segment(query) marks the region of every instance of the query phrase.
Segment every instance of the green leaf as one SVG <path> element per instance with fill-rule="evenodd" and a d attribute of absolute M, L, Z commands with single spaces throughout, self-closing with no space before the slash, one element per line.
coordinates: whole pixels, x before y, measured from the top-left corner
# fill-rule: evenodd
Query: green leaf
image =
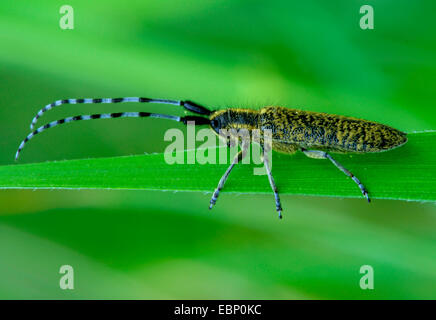
<path fill-rule="evenodd" d="M 160 154 L 60 161 L 19 165 L 0 166 L 0 188 L 57 188 L 134 189 L 212 192 L 228 165 L 222 164 L 186 164 L 187 155 L 192 151 L 184 151 L 185 164 L 167 164 L 164 154 Z M 384 153 L 366 154 L 337 154 L 333 156 L 357 176 L 368 189 L 371 198 L 379 198 L 421 201 L 436 201 L 436 132 L 409 133 L 409 142 L 404 146 Z M 281 194 L 295 194 L 362 198 L 361 194 L 355 183 L 332 165 L 328 160 L 317 160 L 309 158 L 300 153 L 291 156 L 274 152 L 272 162 L 272 172 Z M 272 193 L 266 175 L 253 175 L 253 168 L 262 166 L 251 164 L 239 164 L 234 169 L 224 189 L 225 192 L 247 193 Z"/>

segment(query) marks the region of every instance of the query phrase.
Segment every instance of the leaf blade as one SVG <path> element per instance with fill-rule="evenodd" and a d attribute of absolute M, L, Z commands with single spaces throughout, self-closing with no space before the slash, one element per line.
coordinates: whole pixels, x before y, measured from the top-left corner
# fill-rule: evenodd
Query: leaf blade
<path fill-rule="evenodd" d="M 170 165 L 165 162 L 164 154 L 152 154 L 120 157 L 84 159 L 4 166 L 0 167 L 0 188 L 7 189 L 11 188 L 102 189 L 132 189 L 178 191 L 212 192 L 221 176 L 227 168 L 226 164 L 207 164 L 203 165 L 181 164 Z M 335 154 L 334 157 L 357 176 L 369 190 L 371 198 L 377 198 L 419 201 L 436 201 L 436 132 L 409 133 L 409 142 L 402 147 L 388 152 L 362 155 L 352 154 Z M 307 158 L 301 153 L 292 156 L 274 153 L 272 171 L 281 194 L 296 194 L 322 196 L 351 197 L 362 198 L 360 191 L 354 183 L 329 162 Z M 261 166 L 249 165 L 237 165 L 232 173 L 223 191 L 241 193 L 272 193 L 266 176 L 253 176 L 253 169 Z M 192 151 L 184 151 L 185 161 L 188 154 Z"/>

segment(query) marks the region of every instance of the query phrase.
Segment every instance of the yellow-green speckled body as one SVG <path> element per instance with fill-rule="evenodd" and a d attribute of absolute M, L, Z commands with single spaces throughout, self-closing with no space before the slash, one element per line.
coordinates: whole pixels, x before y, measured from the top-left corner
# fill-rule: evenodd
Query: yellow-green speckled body
<path fill-rule="evenodd" d="M 259 129 L 261 133 L 265 130 L 272 130 L 272 146 L 274 150 L 286 153 L 292 153 L 299 149 L 313 149 L 344 153 L 345 152 L 365 153 L 386 151 L 400 146 L 407 142 L 406 133 L 385 125 L 370 121 L 337 115 L 278 107 L 264 107 L 259 110 L 243 109 L 230 109 L 217 111 L 211 114 L 210 119 L 215 121 L 212 127 L 218 134 L 218 129 L 246 129 L 250 130 Z"/>

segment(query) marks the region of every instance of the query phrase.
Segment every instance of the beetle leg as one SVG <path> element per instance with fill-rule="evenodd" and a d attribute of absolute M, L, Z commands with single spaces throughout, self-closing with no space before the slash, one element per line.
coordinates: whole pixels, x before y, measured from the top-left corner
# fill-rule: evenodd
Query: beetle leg
<path fill-rule="evenodd" d="M 357 177 L 352 174 L 349 170 L 342 166 L 342 165 L 326 152 L 317 150 L 307 150 L 303 148 L 300 150 L 307 156 L 311 158 L 320 159 L 329 159 L 335 166 L 349 177 L 357 184 L 360 189 L 362 193 L 366 198 L 369 203 L 370 199 L 368 195 L 368 192 L 364 186 Z"/>
<path fill-rule="evenodd" d="M 232 162 L 224 174 L 221 178 L 216 189 L 215 190 L 210 201 L 209 209 L 211 209 L 215 205 L 220 192 L 229 176 L 231 171 L 235 165 L 239 162 L 245 157 L 247 153 L 248 147 L 243 144 L 242 146 L 242 150 L 238 152 L 238 153 L 234 158 Z"/>
<path fill-rule="evenodd" d="M 262 155 L 263 162 L 266 169 L 269 181 L 272 189 L 274 193 L 276 207 L 276 211 L 278 212 L 280 220 L 281 218 L 282 220 L 282 208 L 278 190 L 271 172 L 271 169 L 269 160 L 268 155 L 264 154 L 266 155 Z M 266 149 L 267 148 L 263 149 L 266 150 Z"/>

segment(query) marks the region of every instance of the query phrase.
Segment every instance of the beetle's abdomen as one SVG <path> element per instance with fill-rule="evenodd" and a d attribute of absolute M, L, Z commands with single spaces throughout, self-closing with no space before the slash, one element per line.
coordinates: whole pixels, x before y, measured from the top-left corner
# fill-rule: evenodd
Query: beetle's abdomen
<path fill-rule="evenodd" d="M 399 146 L 407 142 L 406 134 L 400 131 L 385 125 L 365 120 L 341 116 L 315 112 L 304 111 L 279 107 L 265 107 L 260 110 L 259 124 L 261 129 L 270 129 L 272 132 L 273 142 L 295 144 L 303 148 L 310 149 L 328 150 L 339 152 L 382 152 Z"/>

